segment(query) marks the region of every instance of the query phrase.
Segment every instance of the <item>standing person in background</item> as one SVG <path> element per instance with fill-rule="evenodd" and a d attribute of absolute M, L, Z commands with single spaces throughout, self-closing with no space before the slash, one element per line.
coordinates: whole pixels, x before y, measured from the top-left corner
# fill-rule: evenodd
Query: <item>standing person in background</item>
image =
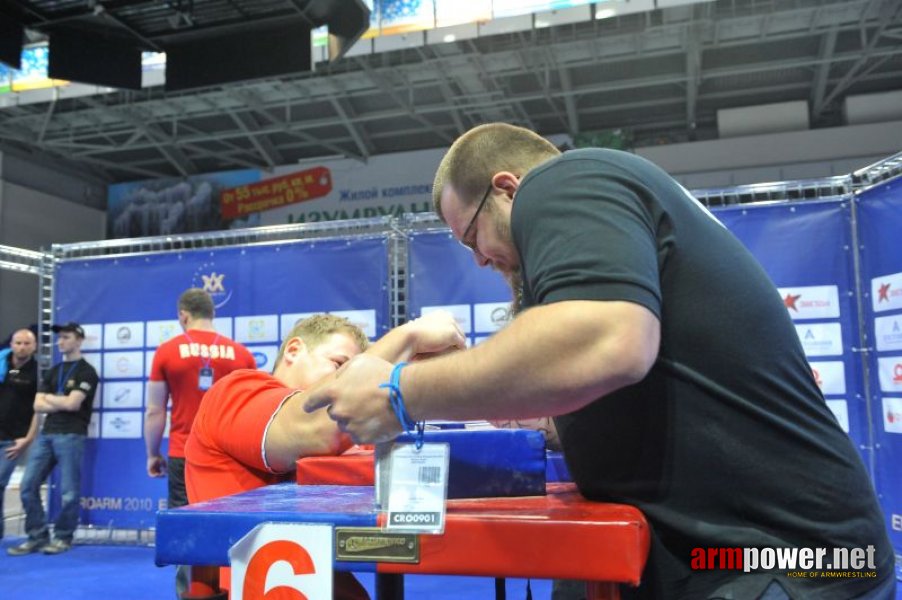
<path fill-rule="evenodd" d="M 87 431 L 98 382 L 97 371 L 82 357 L 81 350 L 85 335 L 83 329 L 78 323 L 70 322 L 63 325 L 54 325 L 52 329 L 57 334 L 57 345 L 64 361 L 55 365 L 45 374 L 39 391 L 34 398 L 34 412 L 47 414 L 42 429 L 29 456 L 21 487 L 21 501 L 26 513 L 26 531 L 28 538 L 21 544 L 7 549 L 8 555 L 19 556 L 42 550 L 44 554 L 58 554 L 69 551 L 78 522 L 82 459 Z M 55 522 L 51 541 L 39 489 L 57 464 L 60 470 L 61 508 Z"/>
<path fill-rule="evenodd" d="M 256 369 L 256 362 L 250 352 L 242 345 L 216 332 L 213 323 L 215 308 L 211 296 L 200 288 L 190 288 L 181 294 L 177 302 L 178 319 L 184 333 L 161 344 L 155 353 L 148 384 L 144 426 L 144 437 L 147 460 L 147 475 L 155 478 L 167 476 L 168 492 L 167 504 L 170 509 L 189 504 L 185 483 L 185 443 L 205 392 L 217 381 L 236 369 Z M 171 396 L 172 409 L 169 438 L 168 461 L 159 453 L 166 422 L 166 407 Z M 180 596 L 188 587 L 188 573 L 186 568 L 179 566 L 176 578 L 176 591 Z"/>
<path fill-rule="evenodd" d="M 0 539 L 4 534 L 3 501 L 5 489 L 19 459 L 37 435 L 38 418 L 34 411 L 34 402 L 37 389 L 37 368 L 34 356 L 37 347 L 35 335 L 29 329 L 19 329 L 12 334 L 10 348 L 0 351 Z"/>
<path fill-rule="evenodd" d="M 150 477 L 162 477 L 168 475 L 168 508 L 175 508 L 188 504 L 184 475 L 185 458 L 184 446 L 204 393 L 217 381 L 236 369 L 256 369 L 256 363 L 252 355 L 244 346 L 216 332 L 213 325 L 215 311 L 213 302 L 209 294 L 198 288 L 191 288 L 182 293 L 178 301 L 178 319 L 184 333 L 161 344 L 154 355 L 147 391 L 144 437 L 147 457 L 147 472 Z M 169 440 L 168 462 L 159 452 L 165 426 L 167 402 L 171 396 L 172 410 Z"/>

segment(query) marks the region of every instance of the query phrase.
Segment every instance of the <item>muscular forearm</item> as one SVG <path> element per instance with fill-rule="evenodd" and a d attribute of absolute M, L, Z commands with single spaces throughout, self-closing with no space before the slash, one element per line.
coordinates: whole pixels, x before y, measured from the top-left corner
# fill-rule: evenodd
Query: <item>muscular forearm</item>
<path fill-rule="evenodd" d="M 268 464 L 274 471 L 283 472 L 293 469 L 297 460 L 302 457 L 311 456 L 337 455 L 348 448 L 352 443 L 348 436 L 340 432 L 336 423 L 329 418 L 325 410 L 305 414 L 303 406 L 307 396 L 303 393 L 297 393 L 286 401 L 276 414 L 266 436 L 265 449 Z"/>
<path fill-rule="evenodd" d="M 392 330 L 387 333 L 381 338 L 375 342 L 366 350 L 366 354 L 370 354 L 391 362 L 399 362 L 409 359 L 413 351 L 412 347 L 413 339 L 408 325 L 403 325 Z"/>
<path fill-rule="evenodd" d="M 526 418 L 558 415 L 575 410 L 597 398 L 641 379 L 652 365 L 658 349 L 658 327 L 656 318 L 644 307 L 624 302 L 574 302 L 551 304 L 526 311 L 509 326 L 482 344 L 468 351 L 408 366 L 402 374 L 401 385 L 408 411 L 414 419 Z"/>
<path fill-rule="evenodd" d="M 145 448 L 147 457 L 152 457 L 159 456 L 160 452 L 160 445 L 165 428 L 166 414 L 165 410 L 154 410 L 148 409 L 145 414 L 144 427 L 144 434 Z"/>
<path fill-rule="evenodd" d="M 407 323 L 390 331 L 368 349 L 365 353 L 393 363 L 423 358 L 438 353 L 443 353 L 456 349 L 464 349 L 466 342 L 463 333 L 451 314 L 444 311 L 437 311 Z"/>

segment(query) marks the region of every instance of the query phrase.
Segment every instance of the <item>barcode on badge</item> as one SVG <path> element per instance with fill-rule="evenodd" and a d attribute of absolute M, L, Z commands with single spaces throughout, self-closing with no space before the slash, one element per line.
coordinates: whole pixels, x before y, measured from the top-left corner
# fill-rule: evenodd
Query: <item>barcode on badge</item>
<path fill-rule="evenodd" d="M 421 466 L 418 470 L 418 482 L 421 484 L 435 484 L 439 483 L 440 471 L 440 467 L 436 466 Z"/>

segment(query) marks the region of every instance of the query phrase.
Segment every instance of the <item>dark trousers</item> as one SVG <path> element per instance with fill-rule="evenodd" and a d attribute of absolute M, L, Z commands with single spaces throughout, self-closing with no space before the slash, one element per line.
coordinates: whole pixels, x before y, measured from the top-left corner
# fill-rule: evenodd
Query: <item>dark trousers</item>
<path fill-rule="evenodd" d="M 177 457 L 169 457 L 167 470 L 168 472 L 168 508 L 176 508 L 187 505 L 188 501 L 185 480 L 185 459 Z"/>

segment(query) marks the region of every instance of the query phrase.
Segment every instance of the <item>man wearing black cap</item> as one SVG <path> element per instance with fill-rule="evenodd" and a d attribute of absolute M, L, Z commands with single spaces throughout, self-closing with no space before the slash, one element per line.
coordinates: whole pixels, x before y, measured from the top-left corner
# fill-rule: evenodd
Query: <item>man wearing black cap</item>
<path fill-rule="evenodd" d="M 35 412 L 46 414 L 43 427 L 30 453 L 21 486 L 21 501 L 26 513 L 26 532 L 29 538 L 21 544 L 7 549 L 9 555 L 18 556 L 40 551 L 46 554 L 58 554 L 69 550 L 78 521 L 82 458 L 93 401 L 98 381 L 96 370 L 82 357 L 81 348 L 85 336 L 83 328 L 78 323 L 71 322 L 51 328 L 57 335 L 57 345 L 64 361 L 55 365 L 45 374 L 34 404 Z M 61 509 L 54 525 L 54 538 L 51 542 L 39 489 L 56 465 L 60 467 Z"/>

